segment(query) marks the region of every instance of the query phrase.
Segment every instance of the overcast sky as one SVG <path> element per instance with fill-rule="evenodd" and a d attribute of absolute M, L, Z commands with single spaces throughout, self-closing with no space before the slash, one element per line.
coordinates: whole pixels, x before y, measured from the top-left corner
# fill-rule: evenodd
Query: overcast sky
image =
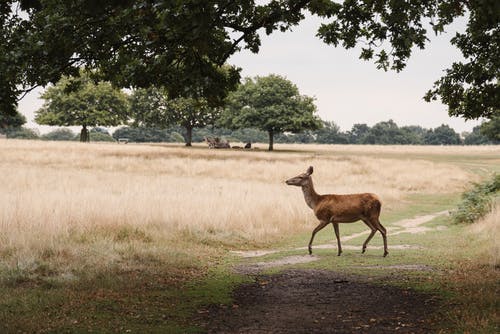
<path fill-rule="evenodd" d="M 400 73 L 377 70 L 375 63 L 359 60 L 359 50 L 348 50 L 327 45 L 315 36 L 321 20 L 310 16 L 291 32 L 282 33 L 276 32 L 269 36 L 263 35 L 261 48 L 259 54 L 244 51 L 233 56 L 229 62 L 242 67 L 243 76 L 263 76 L 273 73 L 285 76 L 299 87 L 301 94 L 315 96 L 319 114 L 322 119 L 336 122 L 344 130 L 348 130 L 356 123 L 365 123 L 371 126 L 378 122 L 392 119 L 399 125 L 420 125 L 427 128 L 434 128 L 444 123 L 449 125 L 459 132 L 470 130 L 480 122 L 448 117 L 445 106 L 438 102 L 427 103 L 422 98 L 427 90 L 431 88 L 434 82 L 442 76 L 444 70 L 454 61 L 461 59 L 460 52 L 448 42 L 458 28 L 462 30 L 465 25 L 464 20 L 453 25 L 448 33 L 437 37 L 430 35 L 431 41 L 425 50 L 415 50 L 406 68 Z"/>
<path fill-rule="evenodd" d="M 427 103 L 422 98 L 425 93 L 450 65 L 454 61 L 461 58 L 459 51 L 449 44 L 449 39 L 454 36 L 456 29 L 463 29 L 465 22 L 459 22 L 449 29 L 448 33 L 435 37 L 431 35 L 431 42 L 425 50 L 415 50 L 405 69 L 400 73 L 377 70 L 373 62 L 359 60 L 359 50 L 347 50 L 326 45 L 315 36 L 320 20 L 310 16 L 298 26 L 286 33 L 276 32 L 269 36 L 262 35 L 262 44 L 259 54 L 254 54 L 245 50 L 233 56 L 229 62 L 242 68 L 242 76 L 264 76 L 272 73 L 284 76 L 296 84 L 302 94 L 315 97 L 319 115 L 322 119 L 335 122 L 345 131 L 350 129 L 354 123 L 365 123 L 371 126 L 378 122 L 392 119 L 399 125 L 418 125 L 428 128 L 434 128 L 444 123 L 449 125 L 459 132 L 470 130 L 480 122 L 448 117 L 445 106 L 438 102 Z M 20 102 L 19 110 L 29 118 L 27 126 L 40 128 L 41 132 L 49 131 L 50 127 L 40 127 L 33 122 L 33 113 L 43 104 L 39 97 L 41 90 L 37 90 Z"/>

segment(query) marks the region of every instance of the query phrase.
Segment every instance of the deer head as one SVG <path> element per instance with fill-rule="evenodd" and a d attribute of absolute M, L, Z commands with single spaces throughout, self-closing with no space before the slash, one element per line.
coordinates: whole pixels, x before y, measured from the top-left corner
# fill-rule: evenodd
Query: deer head
<path fill-rule="evenodd" d="M 314 167 L 310 166 L 305 173 L 300 174 L 297 176 L 289 179 L 285 181 L 287 185 L 300 186 L 302 186 L 310 182 L 310 176 L 313 172 L 313 168 Z"/>

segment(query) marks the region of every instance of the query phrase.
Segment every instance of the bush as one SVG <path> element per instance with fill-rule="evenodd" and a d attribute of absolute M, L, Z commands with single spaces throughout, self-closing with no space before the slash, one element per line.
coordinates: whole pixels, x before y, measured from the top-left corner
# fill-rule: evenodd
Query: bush
<path fill-rule="evenodd" d="M 487 214 L 492 208 L 493 198 L 496 193 L 500 191 L 500 175 L 495 174 L 493 178 L 482 183 L 475 184 L 473 188 L 466 192 L 462 196 L 462 200 L 457 209 L 458 210 L 452 212 L 452 218 L 457 223 L 473 223 Z"/>
<path fill-rule="evenodd" d="M 93 142 L 114 142 L 116 141 L 113 137 L 108 134 L 107 134 L 100 132 L 90 132 L 90 141 Z"/>
<path fill-rule="evenodd" d="M 26 128 L 23 127 L 21 128 L 12 129 L 11 131 L 7 132 L 7 138 L 20 139 L 39 139 L 39 136 L 36 131 Z"/>
<path fill-rule="evenodd" d="M 71 141 L 75 140 L 75 135 L 70 129 L 62 128 L 61 129 L 57 129 L 43 135 L 42 136 L 41 138 L 45 140 L 60 141 Z"/>

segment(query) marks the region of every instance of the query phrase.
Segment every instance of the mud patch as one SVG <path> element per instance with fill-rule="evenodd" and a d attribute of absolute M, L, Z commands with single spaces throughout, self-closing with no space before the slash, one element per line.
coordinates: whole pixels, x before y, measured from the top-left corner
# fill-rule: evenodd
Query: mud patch
<path fill-rule="evenodd" d="M 214 305 L 199 311 L 199 315 L 195 322 L 203 328 L 205 333 L 371 333 L 427 333 L 432 332 L 431 316 L 437 308 L 438 302 L 435 297 L 410 290 L 384 285 L 383 281 L 372 283 L 362 277 L 321 270 L 288 270 L 277 275 L 267 276 L 257 276 L 253 283 L 242 285 L 234 291 L 232 306 L 220 306 Z"/>

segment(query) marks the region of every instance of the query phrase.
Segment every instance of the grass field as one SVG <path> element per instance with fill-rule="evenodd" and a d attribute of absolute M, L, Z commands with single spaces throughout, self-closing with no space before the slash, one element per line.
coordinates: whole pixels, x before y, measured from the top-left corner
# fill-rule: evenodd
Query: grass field
<path fill-rule="evenodd" d="M 300 189 L 285 186 L 284 180 L 303 172 L 310 165 L 315 166 L 314 181 L 318 193 L 344 193 L 375 192 L 383 202 L 382 223 L 389 225 L 400 219 L 453 208 L 461 192 L 473 182 L 500 170 L 500 148 L 495 146 L 469 147 L 349 146 L 325 145 L 276 145 L 277 152 L 230 150 L 209 150 L 202 146 L 187 148 L 173 145 L 91 144 L 1 140 L 0 145 L 0 286 L 0 332 L 83 332 L 100 329 L 105 332 L 143 331 L 156 332 L 194 330 L 187 319 L 202 304 L 228 302 L 230 288 L 245 278 L 231 273 L 229 268 L 238 260 L 227 251 L 305 245 L 316 220 L 305 204 Z M 471 277 L 480 288 L 497 288 L 499 243 L 493 236 L 498 234 L 498 208 L 475 227 L 452 226 L 442 235 L 412 237 L 432 251 L 420 252 L 393 251 L 388 259 L 394 263 L 431 261 L 438 269 L 432 288 L 451 293 L 468 286 Z M 490 312 L 497 301 L 490 298 L 490 308 L 468 303 L 480 309 L 463 323 L 451 322 L 458 330 L 476 327 L 481 322 L 486 331 L 497 323 Z M 339 270 L 347 270 L 361 259 L 344 256 L 337 263 Z M 341 227 L 341 233 L 353 233 L 367 229 L 361 223 Z M 313 266 L 331 266 L 331 250 L 322 250 L 323 259 Z M 318 242 L 331 242 L 332 234 L 318 234 Z M 457 308 L 450 306 L 450 319 L 461 318 Z M 403 235 L 392 242 L 405 243 L 412 236 Z M 442 276 L 444 269 L 456 274 L 448 280 Z M 450 225 L 449 218 L 440 218 L 439 224 Z M 425 286 L 419 277 L 412 284 Z M 367 263 L 381 260 L 368 257 Z M 376 236 L 372 242 L 376 246 L 380 241 Z"/>

